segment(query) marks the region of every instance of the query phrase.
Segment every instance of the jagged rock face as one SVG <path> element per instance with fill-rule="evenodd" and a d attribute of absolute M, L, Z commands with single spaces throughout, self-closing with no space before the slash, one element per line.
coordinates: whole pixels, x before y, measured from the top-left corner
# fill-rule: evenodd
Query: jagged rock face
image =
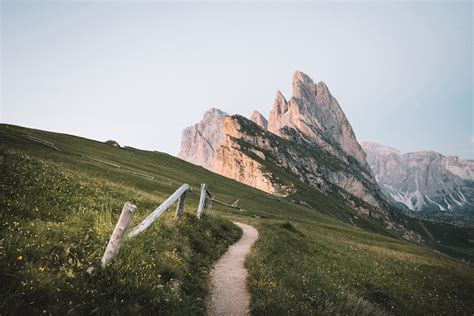
<path fill-rule="evenodd" d="M 379 187 L 365 159 L 365 153 L 357 142 L 351 127 L 340 107 L 323 83 L 316 84 L 307 76 L 300 72 L 296 72 L 293 78 L 293 95 L 288 102 L 279 91 L 267 125 L 264 116 L 254 111 L 251 121 L 239 115 L 226 116 L 224 112 L 214 109 L 209 110 L 204 116 L 203 120 L 183 132 L 182 146 L 179 157 L 195 164 L 201 165 L 210 170 L 273 194 L 285 196 L 295 191 L 295 184 L 282 181 L 270 170 L 283 171 L 295 178 L 322 192 L 334 192 L 343 195 L 346 200 L 356 201 L 351 197 L 356 197 L 372 207 L 381 209 L 386 205 Z"/>
<path fill-rule="evenodd" d="M 259 112 L 258 111 L 254 111 L 252 114 L 250 119 L 254 122 L 261 127 L 266 130 L 268 127 L 268 122 L 266 118 Z"/>
<path fill-rule="evenodd" d="M 324 82 L 315 83 L 311 78 L 302 72 L 296 71 L 293 76 L 292 85 L 292 96 L 287 102 L 282 93 L 278 90 L 273 108 L 270 114 L 268 126 L 268 130 L 286 139 L 287 135 L 281 130 L 285 127 L 296 129 L 310 141 L 318 145 L 331 154 L 348 163 L 351 156 L 364 168 L 371 178 L 370 169 L 365 160 L 366 155 L 357 141 L 351 126 L 336 99 L 332 96 Z"/>
<path fill-rule="evenodd" d="M 383 192 L 392 202 L 401 203 L 411 210 L 429 212 L 474 212 L 474 160 L 462 160 L 457 157 L 445 156 L 435 152 L 427 151 L 408 153 L 403 154 L 397 150 L 375 143 L 365 142 L 363 146 L 367 153 L 367 159 Z"/>
<path fill-rule="evenodd" d="M 198 123 L 185 129 L 182 135 L 181 151 L 179 152 L 178 157 L 195 164 L 200 165 L 212 171 L 267 192 L 280 196 L 285 196 L 292 192 L 290 188 L 278 182 L 271 173 L 265 172 L 262 164 L 251 157 L 244 150 L 237 140 L 242 139 L 248 140 L 245 134 L 240 131 L 240 126 L 237 121 L 223 111 L 212 108 L 204 114 L 203 119 Z M 265 160 L 264 154 L 258 150 L 253 150 L 252 153 Z M 259 140 L 255 138 L 250 141 L 259 143 L 262 147 L 265 146 L 265 140 Z"/>
<path fill-rule="evenodd" d="M 222 126 L 224 134 L 223 141 L 216 153 L 214 163 L 212 170 L 217 173 L 278 196 L 286 196 L 293 191 L 291 187 L 284 185 L 278 181 L 271 172 L 266 172 L 262 160 L 266 160 L 266 156 L 261 149 L 270 149 L 270 143 L 266 137 L 259 137 L 255 135 L 248 135 L 244 130 L 238 120 L 234 117 L 227 116 L 222 119 Z M 249 147 L 249 142 L 256 146 Z M 243 120 L 247 119 L 239 117 Z"/>
<path fill-rule="evenodd" d="M 222 129 L 222 120 L 226 113 L 216 108 L 212 108 L 204 114 L 203 119 L 198 123 L 185 129 L 182 134 L 181 149 L 178 155 L 178 157 L 204 167 L 210 170 L 213 170 L 214 157 L 217 150 L 222 142 L 224 135 Z"/>
<path fill-rule="evenodd" d="M 337 188 L 338 193 L 346 192 L 362 200 L 366 203 L 373 206 L 379 206 L 382 201 L 382 195 L 375 181 L 370 181 L 358 170 L 353 168 L 348 164 L 322 150 L 316 145 L 308 142 L 297 135 L 295 130 L 284 130 L 289 139 L 284 139 L 265 130 L 256 128 L 251 122 L 240 116 L 234 116 L 229 118 L 236 122 L 232 126 L 240 132 L 232 134 L 233 139 L 238 141 L 240 150 L 250 155 L 254 154 L 253 159 L 277 168 L 288 173 L 321 192 L 332 192 Z M 292 185 L 286 185 L 287 192 L 291 193 Z M 269 171 L 264 176 L 273 176 Z M 341 193 L 345 198 L 350 199 L 348 195 Z M 275 183 L 275 177 L 268 182 Z"/>

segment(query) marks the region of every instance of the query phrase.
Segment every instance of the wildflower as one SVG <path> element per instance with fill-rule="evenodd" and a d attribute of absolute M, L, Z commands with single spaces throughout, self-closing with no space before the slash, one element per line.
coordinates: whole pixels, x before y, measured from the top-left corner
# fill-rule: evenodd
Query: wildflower
<path fill-rule="evenodd" d="M 17 260 L 21 262 L 23 259 L 23 257 L 21 255 L 17 257 Z"/>

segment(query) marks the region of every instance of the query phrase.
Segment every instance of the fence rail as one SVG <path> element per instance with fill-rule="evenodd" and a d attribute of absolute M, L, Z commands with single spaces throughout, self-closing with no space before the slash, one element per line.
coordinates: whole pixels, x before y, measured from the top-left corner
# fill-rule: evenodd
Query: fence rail
<path fill-rule="evenodd" d="M 55 144 L 51 142 L 45 140 L 31 135 L 28 135 L 27 138 L 32 141 L 42 144 L 51 148 L 58 151 L 62 151 L 62 150 L 55 146 Z"/>
<path fill-rule="evenodd" d="M 133 237 L 137 235 L 143 231 L 147 228 L 164 212 L 176 201 L 181 198 L 182 194 L 184 194 L 189 188 L 189 184 L 183 184 L 180 188 L 173 193 L 170 197 L 157 208 L 146 218 L 127 235 L 129 237 Z"/>
<path fill-rule="evenodd" d="M 120 169 L 124 172 L 131 173 L 131 174 L 146 178 L 150 180 L 153 180 L 154 178 L 154 176 L 152 176 L 138 172 L 132 170 L 124 169 Z"/>
<path fill-rule="evenodd" d="M 127 230 L 137 209 L 137 207 L 129 202 L 125 203 L 120 216 L 110 238 L 105 251 L 101 260 L 101 267 L 104 269 L 118 254 L 121 246 L 125 237 L 131 238 L 143 232 L 167 210 L 177 201 L 177 205 L 175 215 L 177 218 L 181 217 L 184 212 L 184 206 L 187 192 L 191 190 L 189 185 L 185 183 L 179 188 L 151 213 L 139 224 L 126 235 Z M 206 206 L 210 209 L 212 209 L 212 201 L 228 206 L 233 207 L 232 205 L 218 201 L 212 198 L 212 196 L 206 184 L 201 184 L 200 198 L 196 215 L 199 219 L 203 216 Z M 89 267 L 86 271 L 90 274 L 94 274 L 96 270 L 94 267 Z"/>
<path fill-rule="evenodd" d="M 94 158 L 84 155 L 82 155 L 82 158 L 97 162 L 111 166 L 117 168 L 121 168 L 120 165 L 110 162 Z"/>
<path fill-rule="evenodd" d="M 26 138 L 34 142 L 36 142 L 46 146 L 52 149 L 72 155 L 76 156 L 80 156 L 81 158 L 96 162 L 110 166 L 121 170 L 122 171 L 151 180 L 154 180 L 154 176 L 149 175 L 132 170 L 123 168 L 119 165 L 115 163 L 88 156 L 81 153 L 76 153 L 65 151 L 59 148 L 53 143 L 44 139 L 31 135 L 27 135 Z M 9 133 L 0 130 L 0 132 L 10 135 Z"/>
<path fill-rule="evenodd" d="M 238 201 L 240 200 L 236 200 L 233 204 L 229 204 L 218 200 L 214 198 L 211 198 L 211 202 L 212 201 L 225 206 L 239 210 L 240 210 L 240 208 L 238 204 Z"/>

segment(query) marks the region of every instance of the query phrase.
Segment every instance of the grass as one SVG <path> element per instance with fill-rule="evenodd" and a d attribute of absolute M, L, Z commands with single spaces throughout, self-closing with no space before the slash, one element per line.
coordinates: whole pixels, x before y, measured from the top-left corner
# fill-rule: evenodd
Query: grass
<path fill-rule="evenodd" d="M 472 267 L 416 246 L 402 243 L 387 237 L 378 236 L 362 231 L 355 231 L 329 225 L 306 223 L 275 223 L 259 224 L 260 237 L 253 253 L 248 260 L 248 266 L 250 270 L 250 286 L 253 297 L 252 308 L 254 314 L 349 314 L 353 315 L 394 313 L 399 315 L 414 314 L 468 314 L 472 312 L 472 295 L 474 288 Z"/>
<path fill-rule="evenodd" d="M 2 221 L 0 263 L 1 270 L 0 281 L 2 285 L 0 308 L 4 312 L 14 314 L 47 312 L 57 314 L 67 311 L 81 314 L 95 312 L 102 314 L 119 313 L 155 313 L 202 314 L 204 309 L 202 298 L 206 289 L 206 276 L 212 263 L 226 250 L 227 246 L 237 240 L 242 232 L 231 223 L 215 216 L 207 216 L 201 221 L 188 212 L 176 221 L 171 211 L 145 232 L 125 242 L 116 261 L 107 269 L 92 278 L 85 273 L 86 268 L 97 263 L 102 255 L 108 238 L 118 218 L 122 203 L 132 197 L 140 212 L 139 219 L 160 202 L 106 181 L 97 181 L 68 172 L 25 155 L 7 151 L 2 154 L 5 174 L 2 183 L 1 217 Z"/>
<path fill-rule="evenodd" d="M 435 251 L 431 248 L 403 241 L 370 219 L 357 214 L 339 200 L 322 194 L 301 183 L 297 183 L 297 193 L 286 198 L 277 198 L 162 153 L 138 150 L 131 148 L 119 149 L 103 143 L 72 136 L 5 125 L 1 125 L 2 177 L 0 248 L 0 307 L 2 314 L 46 311 L 53 314 L 72 313 L 128 313 L 203 314 L 207 272 L 213 263 L 240 235 L 240 231 L 228 220 L 237 220 L 254 225 L 259 231 L 260 237 L 247 261 L 252 314 L 473 314 L 474 270 L 472 264 Z M 136 224 L 184 182 L 189 183 L 195 191 L 187 196 L 185 217 L 177 221 L 170 210 L 144 233 L 126 242 L 119 255 L 110 268 L 92 278 L 85 275 L 85 269 L 99 260 L 124 202 L 130 200 L 137 205 Z M 473 246 L 467 239 L 474 239 L 472 229 L 463 229 L 432 223 L 405 219 L 413 230 L 423 231 L 440 250 L 472 260 Z M 217 199 L 231 203 L 239 198 L 240 211 L 214 204 L 214 210 L 199 221 L 194 217 L 200 182 L 206 182 Z M 33 135 L 55 143 L 63 152 L 26 140 L 25 135 Z M 121 165 L 120 169 L 81 158 L 81 154 Z M 123 172 L 123 167 L 153 176 L 151 180 Z"/>

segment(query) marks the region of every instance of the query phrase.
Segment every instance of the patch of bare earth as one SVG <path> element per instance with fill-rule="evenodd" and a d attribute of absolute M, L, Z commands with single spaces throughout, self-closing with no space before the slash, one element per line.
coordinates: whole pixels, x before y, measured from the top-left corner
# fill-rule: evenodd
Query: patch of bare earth
<path fill-rule="evenodd" d="M 244 265 L 245 259 L 249 253 L 252 245 L 258 238 L 258 231 L 252 226 L 245 224 L 233 222 L 243 230 L 242 238 L 230 247 L 226 253 L 221 257 L 214 267 L 210 274 L 210 291 L 206 303 L 207 311 L 209 315 L 249 315 L 250 295 L 247 289 L 247 271 Z"/>

